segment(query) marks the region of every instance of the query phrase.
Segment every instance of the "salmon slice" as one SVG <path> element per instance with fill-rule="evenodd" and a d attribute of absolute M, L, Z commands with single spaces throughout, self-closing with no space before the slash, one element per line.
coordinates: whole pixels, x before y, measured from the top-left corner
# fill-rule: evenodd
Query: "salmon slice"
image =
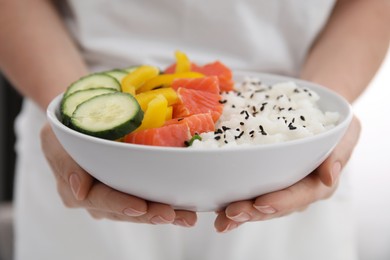
<path fill-rule="evenodd" d="M 215 123 L 217 121 L 222 113 L 223 109 L 223 104 L 220 103 L 221 96 L 218 94 L 193 89 L 183 88 L 182 87 L 177 90 L 180 102 L 173 105 L 173 118 L 178 118 L 185 117 L 196 114 L 210 113 Z"/>
<path fill-rule="evenodd" d="M 186 117 L 172 119 L 165 122 L 165 125 L 180 124 L 186 124 L 189 128 L 191 135 L 200 134 L 206 132 L 214 131 L 215 129 L 215 124 L 212 115 L 209 113 L 204 113 L 202 114 L 197 114 Z"/>
<path fill-rule="evenodd" d="M 124 141 L 128 143 L 137 144 L 157 146 L 174 147 L 184 147 L 186 141 L 190 140 L 192 136 L 190 133 L 189 125 L 185 124 L 171 124 L 156 128 L 147 129 L 128 134 L 125 136 Z"/>
<path fill-rule="evenodd" d="M 185 88 L 198 90 L 205 91 L 217 94 L 219 94 L 220 91 L 219 86 L 219 82 L 218 77 L 214 76 L 208 76 L 210 77 L 196 78 L 183 78 L 175 79 L 173 82 L 171 87 L 176 90 L 177 90 L 181 87 Z"/>
<path fill-rule="evenodd" d="M 206 76 L 217 76 L 219 80 L 219 85 L 220 91 L 230 91 L 234 89 L 234 85 L 233 74 L 231 70 L 225 65 L 222 62 L 218 61 L 214 61 L 216 62 L 206 64 L 202 66 L 200 66 L 194 63 L 191 63 L 191 71 L 198 72 L 205 75 Z M 171 74 L 175 72 L 176 64 L 171 64 L 164 72 L 164 73 Z"/>
<path fill-rule="evenodd" d="M 206 76 L 217 76 L 219 80 L 219 86 L 221 91 L 229 91 L 233 90 L 234 86 L 233 75 L 232 71 L 229 68 L 219 61 L 215 61 L 215 62 L 207 64 L 203 66 L 199 66 L 195 64 L 192 64 L 191 69 L 191 71 L 198 72 L 203 74 Z"/>

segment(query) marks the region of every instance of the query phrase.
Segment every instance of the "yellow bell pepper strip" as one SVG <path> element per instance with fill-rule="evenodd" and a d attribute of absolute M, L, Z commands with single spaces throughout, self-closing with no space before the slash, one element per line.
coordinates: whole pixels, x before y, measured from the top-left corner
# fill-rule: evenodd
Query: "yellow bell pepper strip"
<path fill-rule="evenodd" d="M 138 67 L 133 71 L 131 72 L 125 77 L 124 77 L 121 83 L 122 91 L 131 94 L 133 88 L 136 90 L 142 86 L 145 82 L 157 76 L 160 72 L 159 68 L 152 66 L 147 65 L 143 65 Z"/>
<path fill-rule="evenodd" d="M 165 120 L 167 121 L 172 119 L 173 112 L 173 108 L 172 106 L 168 106 Z"/>
<path fill-rule="evenodd" d="M 168 107 L 168 102 L 166 98 L 162 95 L 161 94 L 156 96 L 155 96 L 149 103 L 143 117 L 142 124 L 138 127 L 136 131 L 147 129 L 160 127 L 164 125 L 166 118 Z"/>
<path fill-rule="evenodd" d="M 192 71 L 191 70 L 191 63 L 189 59 L 186 54 L 180 51 L 176 51 L 175 53 L 176 63 L 175 73 L 179 73 Z"/>
<path fill-rule="evenodd" d="M 177 94 L 176 91 L 171 88 L 160 88 L 162 89 L 158 89 L 145 92 L 135 95 L 135 97 L 143 111 L 147 111 L 146 110 L 150 101 L 154 99 L 157 95 L 163 95 L 166 99 L 168 101 L 168 105 L 170 106 L 178 102 L 179 99 Z"/>
<path fill-rule="evenodd" d="M 178 78 L 199 78 L 204 77 L 204 75 L 200 73 L 196 72 L 184 72 L 182 73 L 166 74 L 162 74 L 155 77 L 146 82 L 138 89 L 137 88 L 137 93 L 141 93 L 147 91 L 152 90 L 158 87 L 167 87 L 171 86 L 173 81 Z"/>

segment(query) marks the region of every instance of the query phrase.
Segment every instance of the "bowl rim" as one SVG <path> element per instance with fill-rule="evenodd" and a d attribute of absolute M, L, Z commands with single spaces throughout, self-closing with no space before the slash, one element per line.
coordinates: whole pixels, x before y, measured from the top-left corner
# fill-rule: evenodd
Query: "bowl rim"
<path fill-rule="evenodd" d="M 261 81 L 271 80 L 275 81 L 277 79 L 279 83 L 290 81 L 294 82 L 299 86 L 305 85 L 303 86 L 316 91 L 316 89 L 326 92 L 345 108 L 347 112 L 340 122 L 334 127 L 324 132 L 311 136 L 277 143 L 250 145 L 252 144 L 222 147 L 200 147 L 194 148 L 172 147 L 166 147 L 146 145 L 126 143 L 94 137 L 76 131 L 64 125 L 59 119 L 59 109 L 64 92 L 58 95 L 50 102 L 46 111 L 46 115 L 50 123 L 56 127 L 69 134 L 74 135 L 78 138 L 114 147 L 129 148 L 146 151 L 160 151 L 169 152 L 192 153 L 215 153 L 216 151 L 219 153 L 226 153 L 247 151 L 269 149 L 276 149 L 282 146 L 291 146 L 298 145 L 309 142 L 316 139 L 322 139 L 341 130 L 346 130 L 351 121 L 353 116 L 351 104 L 343 97 L 339 94 L 332 90 L 316 83 L 291 77 L 268 73 L 261 73 L 253 71 L 239 70 L 241 71 L 232 71 L 235 76 L 260 78 Z"/>

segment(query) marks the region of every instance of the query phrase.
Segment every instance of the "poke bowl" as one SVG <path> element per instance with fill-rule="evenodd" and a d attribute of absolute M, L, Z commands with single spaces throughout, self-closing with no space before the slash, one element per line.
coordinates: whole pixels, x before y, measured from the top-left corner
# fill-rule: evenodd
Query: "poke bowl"
<path fill-rule="evenodd" d="M 326 159 L 342 137 L 346 131 L 352 118 L 351 106 L 342 97 L 328 89 L 310 82 L 276 75 L 253 72 L 238 72 L 234 73 L 234 82 L 243 82 L 247 77 L 261 79 L 262 84 L 271 85 L 283 82 L 293 82 L 306 90 L 313 91 L 319 95 L 318 106 L 323 111 L 335 111 L 338 115 L 338 120 L 334 127 L 317 134 L 292 140 L 251 145 L 232 145 L 225 147 L 219 147 L 215 145 L 194 145 L 194 147 L 167 147 L 135 144 L 102 139 L 79 132 L 63 124 L 61 117 L 61 102 L 63 94 L 55 98 L 50 104 L 47 110 L 47 116 L 56 136 L 64 148 L 76 162 L 96 179 L 115 189 L 147 200 L 169 204 L 175 208 L 196 211 L 216 211 L 235 201 L 250 199 L 266 193 L 286 188 L 308 175 Z M 211 139 L 216 139 L 217 129 L 212 135 Z M 290 130 L 294 130 L 289 124 Z"/>

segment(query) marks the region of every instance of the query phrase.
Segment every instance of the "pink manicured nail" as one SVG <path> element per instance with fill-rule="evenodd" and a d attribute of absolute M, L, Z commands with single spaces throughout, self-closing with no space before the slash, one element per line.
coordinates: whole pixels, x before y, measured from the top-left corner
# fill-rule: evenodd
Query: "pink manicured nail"
<path fill-rule="evenodd" d="M 175 225 L 176 225 L 184 227 L 191 227 L 191 226 L 188 222 L 183 219 L 175 219 L 173 223 Z"/>
<path fill-rule="evenodd" d="M 141 211 L 131 208 L 127 208 L 123 210 L 123 213 L 128 216 L 131 217 L 137 217 L 145 214 L 147 212 L 145 211 Z"/>
<path fill-rule="evenodd" d="M 337 162 L 334 163 L 332 169 L 332 183 L 334 183 L 336 179 L 337 179 L 340 174 L 342 167 L 341 163 L 337 161 Z"/>
<path fill-rule="evenodd" d="M 225 229 L 220 232 L 223 233 L 227 233 L 227 232 L 232 230 L 238 227 L 238 224 L 233 222 L 230 222 L 226 227 Z"/>
<path fill-rule="evenodd" d="M 80 182 L 80 180 L 77 174 L 74 173 L 70 175 L 69 180 L 70 186 L 74 196 L 77 200 L 79 200 Z"/>
<path fill-rule="evenodd" d="M 272 214 L 276 212 L 276 210 L 275 209 L 271 207 L 266 205 L 267 206 L 260 206 L 254 205 L 255 208 L 260 212 L 266 214 Z"/>
<path fill-rule="evenodd" d="M 168 224 L 173 222 L 171 221 L 169 221 L 165 219 L 160 216 L 156 216 L 154 217 L 149 221 L 153 224 Z"/>
<path fill-rule="evenodd" d="M 227 216 L 228 218 L 233 220 L 237 222 L 245 222 L 251 219 L 250 215 L 244 212 L 240 212 L 240 213 L 234 216 Z"/>

